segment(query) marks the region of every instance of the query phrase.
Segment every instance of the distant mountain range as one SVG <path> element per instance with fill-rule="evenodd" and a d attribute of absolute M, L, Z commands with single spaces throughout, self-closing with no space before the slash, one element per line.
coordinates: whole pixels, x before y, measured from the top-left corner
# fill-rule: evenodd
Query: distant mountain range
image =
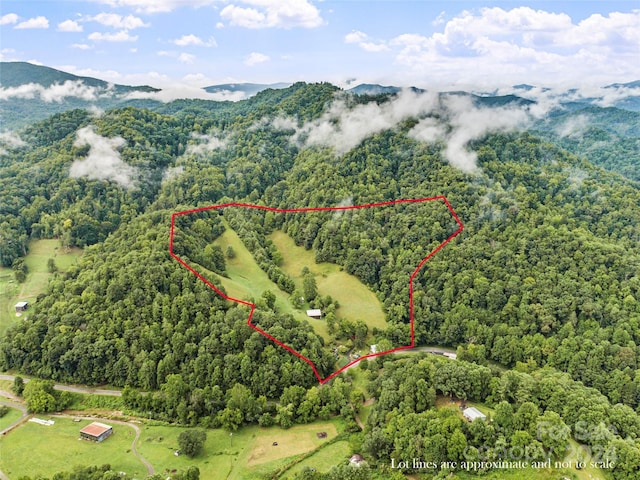
<path fill-rule="evenodd" d="M 22 62 L 0 62 L 0 129 L 15 129 L 60 112 L 75 108 L 97 107 L 102 110 L 129 105 L 142 106 L 153 109 L 161 101 L 151 98 L 133 100 L 130 94 L 153 94 L 162 90 L 148 85 L 136 86 L 114 84 L 95 78 L 75 75 L 49 67 Z M 454 95 L 471 95 L 475 104 L 487 106 L 518 105 L 535 103 L 536 99 L 529 94 L 538 87 L 526 83 L 512 86 L 515 94 L 499 95 L 498 91 L 478 94 L 466 92 L 447 92 Z M 267 89 L 285 89 L 292 83 L 281 82 L 269 84 L 247 83 L 229 83 L 203 87 L 204 91 L 210 93 L 243 93 L 236 96 L 245 99 Z M 640 95 L 617 95 L 616 90 L 640 88 L 640 80 L 631 82 L 610 84 L 603 88 L 616 95 L 605 105 L 640 112 Z M 559 98 L 559 102 L 566 111 L 580 110 L 593 105 L 603 106 L 601 99 L 576 96 L 577 90 L 569 90 Z M 398 86 L 362 83 L 345 91 L 351 94 L 376 96 L 398 94 L 403 88 Z M 426 91 L 416 87 L 408 87 L 414 92 L 421 93 Z M 539 88 L 543 92 L 549 92 L 548 88 Z"/>
<path fill-rule="evenodd" d="M 106 89 L 113 88 L 115 93 L 120 94 L 128 93 L 133 91 L 152 92 L 160 91 L 161 90 L 150 86 L 131 86 L 114 84 L 91 77 L 79 76 L 49 67 L 41 66 L 25 62 L 0 62 L 0 84 L 3 88 L 18 87 L 25 84 L 34 83 L 46 88 L 56 84 L 61 84 L 67 81 L 82 81 L 86 86 L 102 89 Z"/>

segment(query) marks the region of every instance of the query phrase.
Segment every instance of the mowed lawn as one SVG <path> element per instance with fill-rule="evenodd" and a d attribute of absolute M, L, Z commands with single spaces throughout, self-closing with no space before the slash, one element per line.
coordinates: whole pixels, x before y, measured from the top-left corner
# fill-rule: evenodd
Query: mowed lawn
<path fill-rule="evenodd" d="M 53 239 L 43 239 L 29 242 L 29 253 L 25 258 L 25 262 L 28 268 L 27 280 L 22 285 L 15 281 L 13 270 L 9 268 L 0 268 L 0 337 L 11 324 L 16 322 L 18 318 L 15 312 L 15 304 L 19 301 L 27 301 L 32 303 L 36 300 L 37 296 L 45 291 L 51 274 L 48 270 L 47 265 L 48 258 L 53 258 L 58 270 L 63 273 L 74 263 L 83 251 L 77 248 L 69 249 L 62 247 L 59 240 Z M 29 315 L 27 310 L 23 315 Z"/>
<path fill-rule="evenodd" d="M 291 461 L 297 456 L 316 449 L 329 439 L 339 434 L 335 422 L 318 422 L 313 424 L 295 426 L 286 430 L 276 427 L 263 428 L 255 425 L 242 428 L 232 434 L 222 429 L 207 429 L 207 439 L 202 451 L 194 458 L 173 454 L 178 448 L 178 435 L 187 429 L 183 427 L 142 425 L 142 432 L 138 446 L 138 450 L 154 467 L 158 473 L 176 470 L 183 470 L 192 465 L 199 467 L 201 479 L 226 478 L 231 480 L 258 479 Z M 327 431 L 327 439 L 318 439 L 316 432 Z M 279 443 L 274 447 L 273 442 Z"/>
<path fill-rule="evenodd" d="M 0 439 L 0 469 L 11 478 L 19 478 L 24 475 L 34 477 L 41 475 L 48 477 L 57 472 L 69 470 L 77 465 L 85 466 L 109 463 L 115 471 L 123 471 L 138 478 L 145 478 L 147 474 L 146 467 L 131 453 L 131 446 L 135 433 L 133 429 L 125 425 L 113 424 L 114 434 L 103 442 L 97 443 L 79 439 L 79 430 L 90 423 L 87 419 L 77 423 L 68 418 L 60 418 L 41 415 L 38 418 L 55 420 L 55 425 L 48 426 L 27 422 Z M 102 422 L 109 424 L 108 419 Z"/>
<path fill-rule="evenodd" d="M 0 430 L 2 430 L 10 425 L 14 422 L 18 420 L 22 415 L 20 410 L 14 408 L 10 408 L 7 414 L 0 418 Z M 2 451 L 0 449 L 0 459 L 2 455 Z"/>
<path fill-rule="evenodd" d="M 297 246 L 292 238 L 282 231 L 275 231 L 269 237 L 285 259 L 281 267 L 283 271 L 293 278 L 298 288 L 302 288 L 302 280 L 301 271 L 306 266 L 315 277 L 319 293 L 323 295 L 329 295 L 338 301 L 341 307 L 336 310 L 337 318 L 346 318 L 352 321 L 363 320 L 369 327 L 386 328 L 385 318 L 381 303 L 374 293 L 354 276 L 342 271 L 340 266 L 335 264 L 326 262 L 316 264 L 314 251 Z"/>

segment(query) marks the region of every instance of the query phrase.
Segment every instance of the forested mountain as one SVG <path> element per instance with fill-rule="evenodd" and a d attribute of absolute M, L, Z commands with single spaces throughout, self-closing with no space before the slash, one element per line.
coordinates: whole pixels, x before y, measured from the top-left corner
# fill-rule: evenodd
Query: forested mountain
<path fill-rule="evenodd" d="M 109 87 L 109 82 L 91 77 L 74 75 L 63 71 L 48 67 L 24 62 L 2 62 L 0 65 L 0 85 L 4 88 L 13 87 L 17 87 L 31 83 L 45 87 L 49 87 L 55 84 L 62 84 L 67 81 L 82 82 L 87 86 L 104 88 L 105 89 Z M 149 86 L 130 86 L 114 84 L 113 87 L 116 93 L 121 93 L 133 91 L 155 91 L 159 90 Z"/>
<path fill-rule="evenodd" d="M 159 89 L 148 86 L 132 86 L 113 84 L 92 77 L 78 76 L 52 68 L 24 62 L 0 62 L 0 120 L 3 129 L 11 129 L 20 128 L 55 114 L 78 108 L 108 109 L 127 102 L 126 95 L 134 93 L 158 92 Z"/>
<path fill-rule="evenodd" d="M 168 248 L 171 213 L 231 201 L 285 208 L 353 205 L 446 195 L 466 229 L 427 263 L 414 282 L 416 343 L 457 347 L 458 363 L 423 359 L 377 360 L 369 375 L 376 402 L 360 444 L 373 466 L 393 458 L 411 458 L 427 451 L 435 458 L 460 458 L 467 445 L 479 451 L 486 444 L 522 445 L 535 438 L 537 425 L 569 426 L 575 439 L 619 451 L 615 479 L 636 478 L 640 465 L 638 408 L 640 404 L 640 186 L 619 161 L 607 162 L 596 153 L 619 148 L 637 151 L 637 145 L 616 146 L 617 139 L 637 137 L 632 112 L 592 110 L 601 144 L 582 153 L 580 144 L 563 149 L 564 137 L 548 139 L 515 128 L 528 112 L 529 102 L 501 101 L 479 105 L 460 95 L 346 95 L 331 84 L 296 84 L 283 90 L 266 90 L 241 103 L 181 101 L 159 106 L 157 111 L 131 107 L 111 110 L 96 118 L 81 109 L 63 113 L 18 131 L 23 144 L 0 156 L 1 262 L 8 266 L 26 253 L 28 239 L 57 237 L 66 245 L 88 246 L 79 265 L 54 279 L 28 319 L 10 330 L 0 344 L 0 368 L 71 382 L 125 386 L 128 406 L 166 420 L 236 427 L 244 422 L 292 424 L 337 414 L 351 419 L 351 386 L 341 378 L 319 388 L 308 365 L 247 326 L 248 308 L 223 300 L 170 257 Z M 230 226 L 270 254 L 265 238 L 275 229 L 283 231 L 322 260 L 337 264 L 369 286 L 382 301 L 389 328 L 374 332 L 373 341 L 399 345 L 408 337 L 408 278 L 424 256 L 456 229 L 447 209 L 411 207 L 388 214 L 365 210 L 338 218 L 326 214 L 274 217 L 247 212 L 222 215 Z M 265 300 L 256 302 L 255 322 L 301 351 L 326 374 L 335 370 L 334 359 L 327 340 Z M 494 426 L 469 425 L 434 407 L 436 392 L 495 405 Z M 180 245 L 200 245 L 205 253 L 223 222 L 215 212 L 180 229 Z M 574 425 L 581 420 L 595 426 L 614 424 L 616 431 L 579 439 Z M 562 455 L 555 438 L 541 436 L 537 458 Z M 206 255 L 194 260 L 215 270 Z M 156 393 L 140 396 L 135 388 Z M 614 127 L 604 119 L 618 118 Z"/>

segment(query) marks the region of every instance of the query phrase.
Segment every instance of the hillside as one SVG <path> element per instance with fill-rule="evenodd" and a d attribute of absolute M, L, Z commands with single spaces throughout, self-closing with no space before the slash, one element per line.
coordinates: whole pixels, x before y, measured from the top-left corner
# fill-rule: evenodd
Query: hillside
<path fill-rule="evenodd" d="M 362 362 L 367 393 L 376 399 L 363 433 L 352 438 L 375 472 L 392 458 L 462 459 L 467 445 L 478 451 L 490 444 L 492 458 L 500 458 L 499 446 L 535 445 L 535 458 L 563 458 L 568 437 L 594 447 L 617 448 L 619 464 L 609 473 L 617 480 L 633 479 L 640 470 L 639 366 L 640 354 L 640 186 L 634 181 L 598 166 L 593 150 L 573 153 L 542 137 L 568 119 L 549 116 L 546 129 L 526 131 L 532 103 L 516 97 L 494 97 L 480 103 L 469 95 L 408 92 L 366 98 L 346 94 L 332 85 L 298 83 L 282 90 L 266 90 L 240 103 L 183 101 L 161 106 L 162 113 L 131 107 L 110 110 L 96 119 L 81 109 L 59 114 L 20 131 L 23 147 L 9 150 L 0 162 L 1 237 L 6 240 L 0 259 L 6 267 L 23 257 L 30 238 L 59 238 L 64 245 L 87 248 L 79 263 L 54 279 L 28 318 L 8 331 L 0 344 L 0 367 L 60 381 L 128 387 L 125 401 L 131 409 L 163 420 L 233 429 L 244 423 L 289 425 L 337 415 L 354 422 L 358 387 L 340 379 L 319 388 L 308 365 L 247 326 L 248 308 L 225 301 L 169 256 L 168 233 L 172 213 L 215 204 L 241 202 L 285 209 L 365 204 L 445 195 L 466 229 L 427 263 L 413 281 L 416 344 L 457 348 L 457 363 L 416 357 Z M 411 206 L 392 212 L 364 209 L 342 217 L 327 211 L 298 216 L 253 210 L 203 211 L 177 224 L 176 252 L 203 267 L 204 277 L 226 276 L 229 285 L 243 274 L 226 252 L 232 229 L 278 291 L 249 292 L 256 304 L 254 323 L 311 359 L 324 375 L 335 370 L 335 348 L 357 342 L 357 322 L 344 321 L 323 337 L 310 324 L 278 307 L 285 298 L 294 303 L 300 280 L 290 268 L 291 257 L 278 252 L 286 237 L 321 261 L 336 265 L 374 291 L 382 306 L 387 327 L 370 330 L 370 341 L 380 345 L 401 345 L 409 335 L 409 277 L 421 260 L 457 227 L 447 209 Z M 637 136 L 634 113 L 598 109 L 587 112 L 601 131 L 599 151 L 615 150 L 618 139 Z M 436 394 L 485 403 L 495 410 L 493 425 L 466 424 L 454 411 L 436 408 Z M 561 429 L 563 438 L 538 432 L 546 425 Z M 578 421 L 600 431 L 581 438 Z M 132 388 L 155 392 L 140 396 Z M 615 425 L 615 432 L 599 426 Z"/>
<path fill-rule="evenodd" d="M 55 114 L 78 108 L 108 109 L 127 102 L 123 97 L 134 92 L 157 92 L 161 90 L 148 86 L 131 86 L 114 84 L 95 78 L 75 75 L 52 68 L 24 62 L 0 62 L 0 119 L 3 129 L 13 129 L 20 128 Z"/>
<path fill-rule="evenodd" d="M 63 71 L 48 67 L 24 62 L 0 62 L 0 86 L 4 88 L 15 87 L 31 83 L 35 83 L 44 87 L 49 87 L 54 84 L 61 84 L 68 81 L 77 82 L 79 81 L 90 87 L 97 87 L 106 89 L 110 84 L 102 80 L 91 77 L 81 76 L 74 75 Z M 149 86 L 130 86 L 114 84 L 113 87 L 116 93 L 124 93 L 134 91 L 142 91 L 147 92 L 158 91 L 160 90 Z"/>

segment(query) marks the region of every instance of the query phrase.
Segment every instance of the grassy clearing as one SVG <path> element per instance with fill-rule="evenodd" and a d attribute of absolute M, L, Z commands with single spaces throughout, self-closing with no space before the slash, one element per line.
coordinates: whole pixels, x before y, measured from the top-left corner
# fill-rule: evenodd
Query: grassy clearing
<path fill-rule="evenodd" d="M 7 414 L 0 418 L 0 430 L 2 430 L 16 421 L 21 417 L 22 413 L 18 409 L 10 408 Z"/>
<path fill-rule="evenodd" d="M 47 270 L 47 262 L 49 258 L 53 258 L 59 271 L 64 272 L 73 264 L 82 253 L 80 249 L 69 249 L 61 247 L 59 240 L 52 239 L 32 240 L 29 245 L 29 253 L 25 258 L 25 262 L 28 268 L 27 280 L 21 284 L 15 282 L 12 268 L 0 268 L 0 338 L 7 328 L 20 317 L 16 316 L 14 306 L 19 301 L 27 301 L 32 303 L 36 300 L 37 296 L 45 291 L 49 279 L 52 274 Z M 29 315 L 27 310 L 23 315 Z"/>
<path fill-rule="evenodd" d="M 321 449 L 316 453 L 296 465 L 286 472 L 285 476 L 292 477 L 297 473 L 306 468 L 312 468 L 319 472 L 324 473 L 329 471 L 333 465 L 340 463 L 340 461 L 349 459 L 351 448 L 348 441 L 342 440 Z"/>
<path fill-rule="evenodd" d="M 283 271 L 293 278 L 298 288 L 302 288 L 302 280 L 301 271 L 306 265 L 315 276 L 320 295 L 329 295 L 340 303 L 340 308 L 336 310 L 336 317 L 341 318 L 347 318 L 354 321 L 359 319 L 364 321 L 371 327 L 382 329 L 387 328 L 381 304 L 376 295 L 354 276 L 342 271 L 339 265 L 325 262 L 316 264 L 314 252 L 296 245 L 292 238 L 282 231 L 275 231 L 269 237 L 283 256 L 284 262 L 281 267 Z"/>
<path fill-rule="evenodd" d="M 318 333 L 328 339 L 325 322 L 318 320 L 309 319 L 303 312 L 294 309 L 289 301 L 289 294 L 280 290 L 278 286 L 269 279 L 267 275 L 257 264 L 250 251 L 246 248 L 237 234 L 225 221 L 226 231 L 215 241 L 225 252 L 228 246 L 232 247 L 236 254 L 233 259 L 226 259 L 226 270 L 229 278 L 219 276 L 221 285 L 225 288 L 228 295 L 235 298 L 254 302 L 261 296 L 264 291 L 269 290 L 276 295 L 276 307 L 278 311 L 292 315 L 300 321 L 310 321 Z"/>
<path fill-rule="evenodd" d="M 175 456 L 174 452 L 178 449 L 178 435 L 187 428 L 181 427 L 144 425 L 138 446 L 139 452 L 153 465 L 157 472 L 166 472 L 174 469 L 181 470 L 195 464 L 200 470 L 202 478 L 227 478 L 231 480 L 240 480 L 261 477 L 284 465 L 297 456 L 313 450 L 337 435 L 336 422 L 322 422 L 313 424 L 296 426 L 284 431 L 278 427 L 263 428 L 256 426 L 243 427 L 232 435 L 221 429 L 207 429 L 207 440 L 201 453 L 193 459 L 183 456 Z M 316 433 L 320 431 L 326 431 L 329 438 L 324 440 L 317 439 Z M 274 441 L 279 442 L 277 446 L 272 445 Z"/>
<path fill-rule="evenodd" d="M 145 466 L 131 453 L 131 444 L 135 434 L 133 428 L 113 423 L 115 433 L 102 443 L 79 440 L 79 430 L 92 422 L 85 420 L 76 423 L 69 419 L 40 415 L 39 418 L 47 419 L 52 418 L 56 423 L 51 426 L 45 426 L 30 422 L 25 423 L 0 440 L 0 469 L 11 478 L 18 478 L 24 475 L 34 477 L 38 475 L 49 476 L 55 472 L 68 470 L 77 465 L 84 466 L 109 463 L 115 471 L 124 471 L 139 478 L 144 478 L 147 472 Z"/>

